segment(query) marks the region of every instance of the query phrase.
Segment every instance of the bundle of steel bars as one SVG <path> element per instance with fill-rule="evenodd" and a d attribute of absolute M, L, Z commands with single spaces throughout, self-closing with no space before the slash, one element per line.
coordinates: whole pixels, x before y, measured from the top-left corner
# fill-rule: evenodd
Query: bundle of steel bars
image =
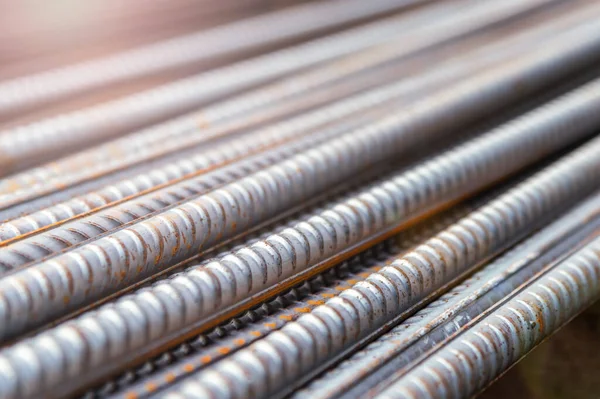
<path fill-rule="evenodd" d="M 11 49 L 0 91 L 0 399 L 49 398 L 468 398 L 480 393 L 538 345 L 592 304 L 600 292 L 600 2 L 581 0 L 410 0 L 238 1 L 178 0 L 171 3 L 130 1 L 105 3 L 76 22 L 9 30 L 0 34 L 0 48 Z M 78 52 L 66 45 L 81 46 L 88 42 L 88 52 Z M 122 41 L 107 51 L 107 40 Z"/>

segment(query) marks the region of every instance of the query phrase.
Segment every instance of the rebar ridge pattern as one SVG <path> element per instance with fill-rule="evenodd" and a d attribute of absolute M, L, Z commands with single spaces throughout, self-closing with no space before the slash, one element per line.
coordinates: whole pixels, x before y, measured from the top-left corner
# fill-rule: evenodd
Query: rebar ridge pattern
<path fill-rule="evenodd" d="M 554 140 L 563 141 L 565 136 L 560 128 L 549 136 L 523 135 L 518 126 L 529 126 L 527 118 L 522 125 L 510 123 L 504 134 L 520 140 L 502 140 L 501 130 L 474 140 L 449 153 L 365 191 L 289 229 L 237 251 L 233 255 L 201 265 L 120 300 L 3 351 L 1 356 L 13 367 L 11 389 L 21 390 L 26 386 L 49 387 L 70 376 L 117 358 L 211 314 L 283 279 L 389 225 L 434 204 L 446 195 L 457 195 L 456 186 L 471 187 L 492 171 L 502 175 L 521 160 L 530 158 L 533 148 L 546 148 Z M 210 384 L 220 380 L 219 388 L 235 389 L 241 382 L 231 385 L 228 376 L 230 371 L 249 373 L 254 377 L 245 381 L 252 386 L 238 390 L 252 396 L 259 393 L 256 389 L 271 391 L 326 357 L 340 350 L 350 342 L 424 296 L 444 282 L 513 240 L 551 211 L 583 196 L 598 178 L 600 160 L 593 156 L 600 147 L 600 140 L 595 140 L 560 163 L 513 190 L 442 236 L 445 240 L 436 240 L 416 250 L 335 299 L 257 343 L 258 347 L 274 345 L 281 339 L 292 345 L 281 353 L 289 364 L 277 366 L 277 376 L 270 373 L 271 368 L 246 367 L 244 360 L 254 349 L 243 350 L 215 366 L 220 372 L 205 371 L 200 378 Z M 2 308 L 5 316 L 16 309 L 13 295 L 3 297 Z M 66 364 L 60 369 L 45 370 L 52 364 Z M 292 342 L 286 336 L 288 329 L 295 336 Z M 16 355 L 22 351 L 27 352 L 27 356 Z"/>
<path fill-rule="evenodd" d="M 554 166 L 533 177 L 399 259 L 311 312 L 247 348 L 240 351 L 173 388 L 183 397 L 260 397 L 275 393 L 316 366 L 344 350 L 351 342 L 356 342 L 404 311 L 468 269 L 500 250 L 534 227 L 535 222 L 565 201 L 574 200 L 571 195 L 579 192 L 582 197 L 589 189 L 589 182 L 583 176 L 593 179 L 598 177 L 598 166 L 587 165 L 591 154 L 600 149 L 600 139 Z"/>
<path fill-rule="evenodd" d="M 437 352 L 405 377 L 390 387 L 378 397 L 383 398 L 457 398 L 473 395 L 556 330 L 595 300 L 600 292 L 600 239 L 596 239 L 581 250 L 531 284 L 509 300 L 505 304 Z"/>
<path fill-rule="evenodd" d="M 0 38 L 0 47 L 9 44 L 8 75 L 60 64 L 48 45 L 59 41 L 49 35 L 70 33 L 77 42 L 66 56 L 85 62 L 0 83 L 0 124 L 0 220 L 0 399 L 82 397 L 86 399 L 283 398 L 461 398 L 479 394 L 530 351 L 600 297 L 600 29 L 600 3 L 583 0 L 432 1 L 426 0 L 325 0 L 249 0 L 191 11 L 189 0 L 147 9 L 109 0 L 91 26 L 82 27 L 83 15 L 71 26 L 11 26 Z M 194 18 L 226 10 L 230 23 L 93 61 L 91 54 L 107 53 L 100 41 L 131 31 L 131 46 L 153 27 L 152 36 L 182 35 Z M 132 22 L 115 30 L 101 19 Z M 49 34 L 33 47 L 20 42 L 42 36 Z"/>
<path fill-rule="evenodd" d="M 469 323 L 480 316 L 535 275 L 553 265 L 556 260 L 561 258 L 572 245 L 594 235 L 600 225 L 600 195 L 596 194 L 496 259 L 400 324 L 325 373 L 305 387 L 293 393 L 295 398 L 372 397 L 399 378 L 409 372 L 412 366 L 430 351 L 447 343 Z"/>

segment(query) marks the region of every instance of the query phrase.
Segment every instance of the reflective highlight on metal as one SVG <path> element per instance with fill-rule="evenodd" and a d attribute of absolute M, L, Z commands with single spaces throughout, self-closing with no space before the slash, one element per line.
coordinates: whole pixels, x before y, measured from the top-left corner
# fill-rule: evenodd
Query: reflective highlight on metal
<path fill-rule="evenodd" d="M 404 79 L 381 88 L 376 88 L 304 114 L 236 136 L 234 142 L 217 143 L 205 149 L 201 148 L 191 156 L 104 188 L 99 191 L 87 194 L 5 223 L 0 226 L 0 239 L 8 240 L 74 216 L 112 203 L 175 180 L 183 178 L 197 172 L 224 164 L 230 159 L 234 159 L 253 152 L 257 148 L 268 147 L 292 137 L 300 135 L 313 128 L 347 118 L 376 107 L 383 111 L 386 103 L 398 107 L 402 98 L 417 99 L 418 94 L 465 76 L 506 57 L 514 55 L 514 49 L 508 44 L 519 44 L 521 36 L 493 44 L 466 56 L 438 64 L 439 68 L 425 70 L 423 74 Z M 537 32 L 533 35 L 525 34 L 526 43 L 531 44 L 530 40 L 539 40 Z M 18 195 L 12 194 L 11 201 L 15 201 Z"/>
<path fill-rule="evenodd" d="M 256 156 L 251 160 L 244 160 L 220 170 L 175 184 L 114 207 L 52 229 L 10 245 L 0 250 L 0 266 L 6 271 L 40 259 L 111 231 L 171 205 L 193 197 L 288 157 L 299 150 L 314 146 L 328 138 L 340 134 L 354 125 L 372 123 L 375 117 L 383 117 L 395 115 L 398 107 L 413 101 L 445 83 L 479 70 L 497 60 L 514 54 L 511 47 L 502 42 L 456 60 L 444 63 L 438 68 L 413 78 L 370 91 L 308 113 L 256 131 L 239 138 L 232 144 L 228 142 L 212 147 L 205 153 L 138 177 L 115 186 L 111 186 L 97 193 L 92 193 L 10 222 L 0 225 L 0 238 L 9 239 L 57 222 L 62 218 L 72 216 L 85 211 L 89 212 L 89 204 L 108 198 L 116 202 L 135 193 L 131 188 L 145 184 L 154 177 L 164 184 L 165 177 L 182 178 L 196 170 L 204 170 L 224 164 L 230 159 L 253 153 L 298 136 L 305 137 L 300 142 Z M 583 119 L 595 114 L 595 102 L 582 99 L 586 103 L 573 118 L 563 110 L 573 108 L 568 105 L 555 111 L 559 117 L 565 116 L 574 120 Z M 376 113 L 372 116 L 359 118 L 357 122 L 348 121 L 361 111 L 376 108 Z M 326 124 L 338 120 L 345 120 L 341 126 L 330 127 Z M 572 138 L 576 139 L 579 130 L 575 128 Z M 310 132 L 322 125 L 326 126 L 319 131 Z M 583 132 L 587 131 L 586 125 L 580 125 Z M 386 116 L 385 110 L 392 108 Z M 97 205 L 105 205 L 106 200 Z M 190 167 L 190 162 L 197 166 Z"/>
<path fill-rule="evenodd" d="M 141 381 L 122 392 L 113 393 L 113 397 L 126 398 L 134 396 L 140 398 L 157 392 L 178 380 L 199 370 L 252 343 L 296 319 L 301 315 L 308 312 L 328 299 L 336 296 L 357 282 L 365 279 L 372 273 L 380 270 L 387 257 L 392 259 L 400 253 L 415 245 L 432 234 L 439 231 L 465 214 L 480 200 L 457 205 L 450 210 L 419 223 L 395 237 L 376 245 L 364 254 L 359 255 L 344 262 L 308 281 L 304 284 L 260 307 L 250 311 L 224 328 L 219 327 L 209 334 L 203 334 L 171 351 L 169 356 L 161 355 L 155 362 L 155 366 L 159 367 L 164 364 L 174 363 L 158 371 L 142 377 Z M 141 375 L 147 366 L 141 366 Z M 122 378 L 128 378 L 130 371 Z M 148 390 L 151 385 L 154 389 Z M 228 255 L 224 253 L 221 258 Z"/>
<path fill-rule="evenodd" d="M 511 298 L 507 298 L 502 306 L 464 332 L 402 379 L 388 388 L 377 398 L 454 398 L 467 397 L 476 393 L 569 320 L 598 298 L 600 291 L 600 237 L 595 240 L 538 279 L 532 282 Z"/>

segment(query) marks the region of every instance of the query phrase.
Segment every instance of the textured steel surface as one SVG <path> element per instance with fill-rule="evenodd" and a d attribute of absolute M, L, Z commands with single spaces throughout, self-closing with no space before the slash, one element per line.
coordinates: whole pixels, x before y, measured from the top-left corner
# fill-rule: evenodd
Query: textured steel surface
<path fill-rule="evenodd" d="M 543 229 L 460 284 L 380 338 L 314 381 L 306 388 L 295 393 L 293 397 L 326 398 L 373 397 L 390 383 L 409 372 L 410 366 L 433 349 L 442 346 L 473 320 L 492 307 L 529 279 L 559 260 L 581 242 L 598 234 L 600 226 L 600 195 L 596 194 Z"/>
<path fill-rule="evenodd" d="M 234 146 L 239 146 L 240 150 L 225 154 L 225 158 L 239 157 L 242 153 L 257 145 L 265 135 L 260 132 L 268 128 L 272 135 L 280 129 L 282 138 L 290 135 L 288 131 L 293 128 L 299 135 L 303 129 L 333 121 L 392 100 L 400 95 L 441 84 L 452 80 L 514 53 L 514 49 L 506 48 L 508 44 L 517 44 L 520 38 L 516 38 L 516 43 L 512 40 L 492 45 L 477 54 L 439 64 L 445 68 L 431 70 L 427 65 L 423 75 L 400 78 L 395 74 L 386 79 L 391 83 L 390 87 L 372 90 L 367 93 L 343 100 L 337 104 L 320 108 L 301 116 L 235 136 Z M 180 158 L 153 171 L 144 173 L 97 192 L 66 202 L 16 221 L 12 221 L 2 226 L 4 240 L 17 236 L 16 228 L 23 233 L 93 209 L 95 201 L 101 201 L 98 205 L 103 206 L 109 203 L 182 177 L 219 163 L 219 156 L 216 161 L 206 155 L 200 156 L 200 152 L 218 153 L 218 149 L 209 147 L 205 149 L 200 148 L 190 156 L 188 160 Z M 14 183 L 12 178 L 4 182 L 8 194 L 11 185 L 33 185 L 29 192 L 34 193 L 44 189 L 48 186 L 53 187 L 58 183 L 59 188 L 69 183 L 62 178 L 57 183 L 45 168 L 43 173 L 32 172 L 39 177 L 15 176 L 22 183 Z M 175 142 L 190 144 L 194 141 L 204 141 L 212 136 L 209 130 L 200 136 L 192 135 L 189 141 L 183 137 Z M 122 154 L 114 148 L 108 152 L 114 154 L 100 157 L 98 160 L 111 159 L 120 164 L 123 158 L 113 158 L 115 151 L 117 155 Z M 27 195 L 20 189 L 18 193 L 12 192 L 8 197 L 13 203 Z M 70 166 L 57 170 L 81 170 L 81 165 L 73 164 L 69 161 Z M 95 167 L 90 170 L 83 168 L 83 174 L 92 176 L 99 171 Z M 77 157 L 87 159 L 96 159 L 92 151 Z M 525 35 L 528 40 L 540 39 L 535 33 L 532 37 Z M 44 180 L 48 181 L 42 187 L 34 182 Z M 118 144 L 122 147 L 126 144 L 126 140 L 121 140 Z M 229 141 L 224 144 L 229 147 L 233 144 Z M 405 76 L 408 72 L 398 68 Z M 392 83 L 395 76 L 399 83 Z M 219 135 L 222 131 L 217 127 L 216 131 Z M 137 158 L 139 151 L 132 153 Z M 155 147 L 165 148 L 157 143 Z"/>
<path fill-rule="evenodd" d="M 442 4 L 438 9 L 426 10 L 426 14 L 411 19 L 401 15 L 385 21 L 379 21 L 295 46 L 233 64 L 99 105 L 16 128 L 0 133 L 0 149 L 3 173 L 14 171 L 44 159 L 52 159 L 68 150 L 73 150 L 132 130 L 193 109 L 201 104 L 308 67 L 390 40 L 432 17 L 452 10 L 452 4 Z M 525 5 L 532 5 L 549 0 L 527 0 Z M 509 3 L 522 3 L 515 0 Z"/>
<path fill-rule="evenodd" d="M 96 193 L 92 193 L 27 216 L 0 225 L 0 237 L 7 240 L 51 224 L 55 226 L 61 219 L 85 212 L 84 218 L 67 223 L 0 249 L 0 266 L 6 271 L 34 261 L 111 231 L 175 203 L 192 198 L 217 186 L 234 180 L 291 155 L 296 151 L 308 148 L 353 126 L 373 122 L 373 118 L 386 116 L 385 110 L 391 108 L 388 116 L 395 114 L 400 106 L 458 78 L 467 76 L 497 61 L 514 55 L 514 46 L 520 41 L 503 41 L 463 58 L 440 64 L 432 71 L 425 71 L 421 74 L 368 92 L 258 130 L 237 139 L 234 143 L 226 142 L 209 148 L 204 154 L 181 160 L 175 165 L 148 173 Z M 165 177 L 182 178 L 197 170 L 204 170 L 225 164 L 230 160 L 268 148 L 297 136 L 303 137 L 302 141 L 232 165 L 220 170 L 165 187 L 153 193 L 133 199 L 132 187 L 148 188 L 148 181 L 160 180 L 156 183 L 165 183 Z M 566 117 L 576 120 L 594 114 L 595 102 L 590 102 L 578 110 L 576 115 L 568 116 L 573 107 L 567 106 L 556 110 L 558 118 Z M 117 201 L 127 197 L 128 201 L 89 216 L 90 204 L 105 206 L 108 199 Z M 345 121 L 340 127 L 326 128 L 316 134 L 310 132 L 324 124 L 338 120 Z M 355 122 L 348 121 L 360 112 L 377 107 L 373 116 L 360 118 Z M 533 39 L 537 45 L 538 34 L 525 36 L 528 48 Z M 577 139 L 579 130 L 573 129 L 572 139 Z M 587 126 L 581 125 L 584 133 Z"/>
<path fill-rule="evenodd" d="M 589 192 L 599 176 L 598 159 L 592 160 L 600 147 L 600 138 L 594 141 L 556 164 L 541 172 L 443 232 L 440 238 L 435 237 L 343 293 L 262 340 L 244 349 L 180 384 L 172 393 L 172 397 L 257 397 L 274 394 L 289 387 L 291 383 L 343 351 L 400 315 L 454 278 L 511 244 L 534 228 L 536 222 L 554 210 L 573 202 Z"/>
<path fill-rule="evenodd" d="M 578 48 L 567 40 L 564 53 L 557 46 L 532 53 L 528 56 L 491 69 L 434 94 L 435 102 L 428 97 L 405 108 L 403 112 L 333 139 L 280 163 L 110 234 L 43 262 L 17 271 L 0 279 L 0 335 L 4 338 L 26 330 L 100 298 L 178 262 L 238 232 L 266 219 L 375 163 L 407 150 L 430 139 L 448 134 L 446 129 L 460 124 L 515 98 L 571 68 L 580 58 L 587 59 L 588 42 L 581 40 Z M 502 134 L 495 133 L 482 142 L 463 149 L 465 156 L 460 155 L 445 163 L 459 163 L 442 176 L 433 171 L 432 181 L 416 181 L 412 184 L 441 184 L 439 192 L 415 206 L 410 212 L 424 211 L 442 201 L 454 198 L 495 180 L 572 142 L 576 135 L 569 136 L 548 129 L 529 136 L 516 135 L 509 128 Z M 403 209 L 385 209 L 398 200 L 388 194 L 388 199 L 378 199 L 373 205 L 387 210 L 382 215 L 368 214 L 373 224 L 364 226 L 359 222 L 356 235 L 347 246 L 407 217 Z M 489 169 L 478 169 L 480 181 L 459 179 L 464 167 L 480 168 L 485 164 Z M 595 124 L 593 119 L 579 121 L 582 135 Z M 577 37 L 591 27 L 584 25 L 571 32 Z M 426 164 L 423 175 L 431 175 L 429 168 L 439 171 L 439 166 Z M 295 263 L 308 267 L 312 259 L 297 259 Z M 253 282 L 254 293 L 261 285 Z M 595 44 L 593 36 L 587 36 L 588 41 Z M 217 300 L 223 307 L 228 301 Z M 334 250 L 325 246 L 324 253 Z M 591 29 L 600 29 L 594 22 Z"/>
<path fill-rule="evenodd" d="M 282 398 L 467 397 L 478 394 L 536 346 L 598 297 L 600 265 L 600 30 L 600 3 L 577 0 L 476 1 L 379 0 L 375 2 L 279 0 L 266 8 L 286 10 L 274 12 L 245 8 L 244 20 L 179 38 L 191 28 L 170 23 L 174 40 L 119 53 L 125 42 L 113 47 L 113 57 L 92 60 L 93 48 L 73 48 L 72 54 L 89 52 L 86 62 L 0 84 L 0 94 L 9 87 L 18 98 L 0 98 L 0 114 L 11 114 L 0 137 L 0 173 L 10 174 L 0 184 L 0 399 L 59 398 Z M 23 43 L 23 64 L 47 69 L 46 58 L 25 58 L 46 44 Z M 158 16 L 140 22 L 158 26 L 172 17 Z M 241 10 L 254 0 L 217 6 Z M 109 34 L 107 28 L 90 34 L 90 38 Z M 43 25 L 18 30 L 42 32 Z M 91 70 L 104 71 L 86 82 Z M 160 53 L 164 59 L 143 60 Z"/>
<path fill-rule="evenodd" d="M 74 377 L 97 371 L 99 366 L 124 360 L 123 353 L 133 353 L 158 341 L 280 281 L 384 228 L 452 196 L 459 196 L 505 174 L 517 165 L 527 163 L 533 153 L 565 139 L 562 129 L 525 136 L 516 124 L 486 135 L 384 183 L 375 186 L 293 227 L 238 251 L 233 255 L 201 265 L 99 309 L 95 312 L 59 326 L 7 349 L 1 356 L 9 356 L 16 381 L 10 385 L 20 390 L 27 386 L 49 389 Z M 203 372 L 199 380 L 208 382 L 221 381 L 218 386 L 254 393 L 272 391 L 339 351 L 353 339 L 376 326 L 433 290 L 449 278 L 500 249 L 533 227 L 533 223 L 553 209 L 566 205 L 589 191 L 598 177 L 600 160 L 590 155 L 598 151 L 600 141 L 596 140 L 570 157 L 502 197 L 498 206 L 480 212 L 473 218 L 491 230 L 479 230 L 481 225 L 468 220 L 448 232 L 448 242 L 473 246 L 463 257 L 447 258 L 456 263 L 426 279 L 409 285 L 396 267 L 387 268 L 367 279 L 368 285 L 361 284 L 306 316 L 259 341 L 256 345 L 269 347 L 284 336 L 309 327 L 316 344 L 305 345 L 302 352 L 294 344 L 282 353 L 287 366 L 271 375 L 269 368 L 243 367 L 253 378 L 244 381 L 228 382 L 228 373 L 239 369 L 249 354 L 254 359 L 256 347 L 252 346 L 215 365 L 219 372 Z M 8 294 L 14 285 L 7 284 L 2 308 L 6 315 L 16 310 L 19 302 L 10 302 L 20 294 Z M 370 298 L 371 312 L 363 317 L 348 310 L 346 304 L 352 303 L 357 312 L 366 298 Z M 440 264 L 435 259 L 423 258 L 432 252 L 417 249 L 414 257 Z M 52 313 L 51 297 L 34 304 Z M 399 268 L 405 264 L 407 277 L 414 266 L 408 257 L 400 261 Z M 324 330 L 326 324 L 317 323 L 316 313 L 335 324 Z M 377 292 L 387 293 L 388 300 L 375 302 Z M 60 370 L 46 368 L 55 361 L 64 364 Z M 17 311 L 4 326 L 16 326 Z M 13 357 L 9 353 L 27 351 L 27 357 Z M 343 318 L 336 322 L 326 315 L 335 313 Z M 83 291 L 85 281 L 71 286 Z M 56 294 L 62 287 L 56 284 L 49 293 Z M 25 313 L 32 306 L 21 302 Z M 38 299 L 42 291 L 27 298 Z M 24 270 L 34 274 L 35 267 Z M 522 125 L 531 127 L 526 118 Z M 319 348 L 316 353 L 305 348 Z M 2 279 L 8 281 L 18 274 Z M 299 359 L 294 353 L 306 356 Z M 484 234 L 478 242 L 478 234 Z"/>
<path fill-rule="evenodd" d="M 546 338 L 597 299 L 600 293 L 600 238 L 596 239 L 582 249 L 525 287 L 517 294 L 504 300 L 504 304 L 492 313 L 462 333 L 450 343 L 434 354 L 407 375 L 377 397 L 382 398 L 454 398 L 467 397 L 476 393 Z"/>
<path fill-rule="evenodd" d="M 396 31 L 397 39 L 390 39 L 389 27 L 377 35 L 354 34 L 361 40 L 348 41 L 351 45 L 348 51 L 357 50 L 357 42 L 370 40 L 390 43 L 355 54 L 313 70 L 308 71 L 233 99 L 170 122 L 165 126 L 156 126 L 134 135 L 66 159 L 9 178 L 0 184 L 0 207 L 4 208 L 40 195 L 62 190 L 70 185 L 92 177 L 98 179 L 99 175 L 123 166 L 152 157 L 169 150 L 163 142 L 172 143 L 170 151 L 201 143 L 212 137 L 225 135 L 221 128 L 206 131 L 207 127 L 217 125 L 232 118 L 274 104 L 283 99 L 306 93 L 321 85 L 338 81 L 374 67 L 415 53 L 426 48 L 481 29 L 491 23 L 501 21 L 530 9 L 532 5 L 517 0 L 492 6 L 482 5 L 461 13 L 455 18 L 432 26 L 414 27 L 418 22 L 431 19 L 432 10 L 426 9 L 418 16 L 397 18 L 396 23 L 390 24 Z M 46 128 L 60 136 L 61 149 L 73 133 L 76 139 L 89 141 L 96 124 L 101 127 L 107 117 L 99 118 L 89 118 L 89 122 L 73 125 L 75 129 L 72 133 L 52 127 L 53 121 L 32 125 L 28 131 L 14 131 L 19 139 L 28 138 L 24 143 L 28 148 L 36 144 L 31 141 L 31 134 L 41 134 Z M 160 110 L 137 105 L 135 101 L 122 100 L 113 103 L 109 106 L 130 117 L 131 113 L 122 103 L 128 101 L 142 113 L 138 116 L 146 120 L 174 104 L 173 96 L 162 95 L 150 97 L 165 104 L 156 103 Z M 196 89 L 184 83 L 185 94 L 204 95 L 210 86 L 221 91 L 225 84 L 239 81 L 228 75 L 223 84 L 211 76 Z M 249 67 L 233 67 L 239 74 L 249 75 Z M 321 44 L 322 53 L 336 44 L 327 42 Z M 450 11 L 448 5 L 442 4 L 436 14 Z M 260 70 L 273 70 L 267 61 Z M 303 63 L 309 58 L 297 51 Z M 116 165 L 104 161 L 107 159 L 118 159 Z M 299 63 L 290 61 L 294 68 L 300 69 Z M 112 126 L 107 132 L 114 134 L 118 131 Z M 48 152 L 48 146 L 41 142 L 44 152 Z M 60 124 L 70 126 L 70 122 L 61 120 Z M 335 53 L 327 53 L 327 57 L 335 58 Z M 108 121 L 115 124 L 115 114 Z M 82 111 L 74 115 L 80 119 Z M 49 137 L 50 142 L 58 137 Z M 408 34 L 411 41 L 405 40 Z M 369 46 L 376 44 L 369 42 Z"/>
<path fill-rule="evenodd" d="M 328 299 L 334 297 L 357 282 L 363 280 L 372 273 L 380 270 L 386 259 L 391 258 L 415 245 L 432 234 L 439 231 L 465 214 L 484 199 L 479 199 L 460 204 L 450 210 L 426 220 L 408 229 L 400 234 L 377 245 L 368 251 L 350 259 L 321 274 L 302 285 L 237 319 L 225 327 L 218 327 L 213 332 L 195 337 L 189 342 L 169 352 L 170 356 L 162 355 L 153 362 L 151 367 L 159 370 L 147 373 L 148 363 L 137 370 L 140 380 L 132 386 L 111 394 L 119 398 L 137 397 L 141 398 L 155 393 L 182 378 L 227 356 L 278 329 L 287 323 L 296 320 L 300 315 L 308 312 Z M 131 379 L 132 375 L 130 370 L 118 380 Z M 112 388 L 110 383 L 98 389 L 102 391 Z M 222 258 L 229 253 L 218 255 Z"/>

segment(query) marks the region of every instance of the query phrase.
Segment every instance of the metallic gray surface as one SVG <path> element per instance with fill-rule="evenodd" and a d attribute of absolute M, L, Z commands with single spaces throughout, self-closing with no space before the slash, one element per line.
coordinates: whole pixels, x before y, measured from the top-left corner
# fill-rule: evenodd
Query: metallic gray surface
<path fill-rule="evenodd" d="M 576 61 L 583 62 L 589 57 L 588 47 L 597 43 L 592 35 L 578 41 L 579 47 L 573 46 L 570 35 L 580 38 L 581 33 L 598 30 L 597 45 L 600 46 L 600 27 L 595 22 L 577 28 L 561 37 L 550 50 L 542 49 L 516 61 L 511 61 L 481 73 L 405 107 L 403 112 L 335 138 L 273 166 L 174 207 L 58 256 L 15 272 L 0 279 L 0 336 L 4 339 L 25 331 L 114 292 L 179 262 L 257 223 L 261 222 L 378 162 L 403 153 L 436 137 L 443 137 L 452 126 L 456 127 L 515 98 L 573 67 Z M 427 164 L 406 179 L 409 185 L 432 185 L 437 190 L 408 209 L 390 208 L 398 200 L 394 191 L 382 199 L 370 199 L 371 205 L 386 210 L 383 216 L 367 214 L 373 225 L 365 225 L 359 220 L 357 235 L 344 245 L 329 226 L 323 227 L 337 244 L 348 246 L 408 217 L 486 185 L 572 142 L 572 136 L 545 128 L 529 138 L 508 128 L 503 135 L 494 134 L 485 138 L 483 148 L 477 142 L 444 162 L 444 169 L 435 164 Z M 580 120 L 583 134 L 595 126 L 595 120 Z M 478 180 L 465 178 L 466 168 L 478 169 Z M 315 260 L 299 258 L 294 262 L 308 268 Z M 326 244 L 321 244 L 323 252 L 334 251 Z M 300 251 L 293 244 L 284 250 Z M 255 292 L 262 286 L 252 282 Z M 593 100 L 594 89 L 586 94 Z M 342 219 L 339 229 L 347 230 Z M 271 284 L 265 277 L 262 287 Z M 288 260 L 287 256 L 279 258 L 283 264 Z M 558 50 L 561 43 L 566 47 L 563 52 Z M 431 176 L 429 180 L 421 180 L 420 176 Z M 297 245 L 306 245 L 301 238 Z M 443 175 L 438 172 L 449 168 Z M 290 238 L 293 243 L 299 238 Z"/>
<path fill-rule="evenodd" d="M 228 141 L 212 146 L 200 154 L 123 182 L 15 220 L 0 225 L 0 238 L 8 240 L 58 222 L 66 218 L 85 212 L 84 218 L 70 222 L 0 249 L 0 266 L 6 271 L 22 266 L 96 237 L 107 234 L 111 231 L 178 202 L 190 199 L 217 186 L 214 181 L 224 184 L 262 168 L 300 150 L 305 149 L 350 129 L 354 125 L 373 123 L 374 118 L 382 118 L 396 114 L 398 108 L 458 79 L 463 78 L 497 62 L 514 56 L 515 46 L 523 44 L 526 49 L 539 42 L 539 34 L 556 27 L 552 24 L 539 31 L 528 32 L 524 35 L 487 46 L 483 50 L 443 63 L 431 71 L 357 95 L 285 121 L 249 132 L 232 143 Z M 183 181 L 137 198 L 131 198 L 142 189 L 148 189 L 150 184 L 167 184 L 169 179 L 181 179 L 192 173 L 224 165 L 229 161 L 267 149 L 300 136 L 303 141 L 253 156 L 252 160 L 240 161 L 208 175 L 188 178 Z M 548 126 L 563 118 L 584 119 L 590 116 L 595 117 L 595 104 L 592 100 L 578 109 L 566 105 L 553 111 L 557 113 L 556 118 L 547 119 Z M 88 216 L 92 204 L 104 207 L 108 201 L 119 201 L 125 198 L 129 201 Z M 575 125 L 571 135 L 573 140 L 588 132 L 587 125 Z M 364 111 L 370 111 L 372 116 L 360 116 Z M 277 157 L 274 153 L 286 153 L 283 157 Z M 284 148 L 295 148 L 289 152 Z"/>
<path fill-rule="evenodd" d="M 476 394 L 597 297 L 600 256 L 600 80 L 600 3 L 572 0 L 414 2 L 382 0 L 373 5 L 346 3 L 349 9 L 336 16 L 319 15 L 302 25 L 309 12 L 271 14 L 208 31 L 223 47 L 200 57 L 209 61 L 230 54 L 229 65 L 129 97 L 82 110 L 21 130 L 16 161 L 0 153 L 0 165 L 18 168 L 66 153 L 71 156 L 13 175 L 0 184 L 0 295 L 0 399 L 76 397 L 138 399 L 154 397 L 277 398 L 467 397 Z M 60 80 L 46 86 L 27 104 L 42 106 L 27 121 L 69 105 L 60 98 L 71 89 L 84 104 L 90 88 L 133 83 L 157 70 L 174 70 L 200 54 L 195 48 L 186 59 L 172 59 L 71 87 Z M 187 111 L 187 107 L 196 111 L 78 153 L 80 148 Z M 315 39 L 317 31 L 377 14 L 366 25 Z M 261 22 L 274 17 L 273 26 L 258 26 L 256 36 L 232 41 L 230 33 Z M 246 58 L 283 45 L 292 47 L 239 62 L 238 50 L 253 49 Z M 113 108 L 115 119 L 86 120 L 102 107 Z M 294 10 L 330 9 L 343 4 L 330 2 L 304 5 Z M 163 90 L 172 90 L 173 96 L 126 103 Z M 289 17 L 292 21 L 276 39 L 274 27 Z M 401 16 L 381 17 L 382 9 L 403 9 Z"/>
<path fill-rule="evenodd" d="M 489 133 L 379 185 L 374 186 L 294 227 L 237 251 L 233 255 L 195 267 L 81 317 L 17 344 L 2 352 L 14 369 L 14 380 L 9 384 L 15 395 L 27 385 L 47 390 L 72 378 L 96 371 L 99 366 L 119 362 L 125 352 L 135 352 L 222 310 L 318 262 L 388 226 L 443 201 L 479 187 L 532 160 L 533 150 L 541 151 L 565 140 L 564 129 L 543 130 L 537 135 L 523 135 L 523 128 L 532 129 L 530 118 L 544 122 L 535 111 L 532 116 Z M 214 389 L 217 380 L 218 394 L 225 394 L 222 387 L 239 388 L 238 394 L 259 396 L 257 389 L 264 393 L 281 389 L 282 385 L 342 350 L 345 346 L 400 312 L 487 256 L 511 243 L 552 210 L 573 202 L 590 191 L 598 180 L 600 159 L 593 156 L 600 148 L 599 138 L 552 167 L 524 183 L 473 216 L 477 223 L 469 219 L 448 230 L 444 241 L 435 240 L 410 254 L 307 315 L 214 366 L 215 372 L 206 371 L 199 377 Z M 32 309 L 27 302 L 15 302 L 16 298 L 38 298 L 42 291 L 28 297 L 11 290 L 20 285 L 14 274 L 1 280 L 15 283 L 3 285 L 3 314 L 12 316 L 4 325 L 22 327 L 28 320 L 17 321 L 17 306 Z M 471 248 L 461 256 L 447 258 L 455 264 L 444 265 L 430 255 L 428 244 L 442 253 L 454 253 L 443 245 Z M 287 366 L 274 368 L 256 366 L 265 360 L 255 347 L 266 348 L 265 356 L 279 353 Z M 51 296 L 45 294 L 45 301 L 36 301 L 34 306 L 47 312 L 56 311 Z M 241 367 L 253 377 L 233 384 L 227 377 L 229 372 L 242 372 Z M 278 345 L 280 339 L 291 345 L 281 352 L 271 352 L 271 345 Z M 85 280 L 73 286 L 79 292 L 85 289 Z M 45 293 L 57 295 L 62 284 Z M 428 274 L 436 264 L 444 271 Z M 23 270 L 35 276 L 36 267 Z M 46 369 L 57 362 L 65 367 Z M 27 351 L 27 357 L 9 354 Z M 66 255 L 72 261 L 81 257 Z M 295 340 L 286 338 L 289 330 Z M 127 240 L 138 236 L 129 233 Z"/>
<path fill-rule="evenodd" d="M 493 262 L 390 331 L 314 381 L 306 388 L 296 392 L 293 397 L 328 398 L 372 397 L 392 382 L 409 372 L 412 364 L 435 348 L 441 347 L 473 320 L 502 300 L 526 281 L 559 260 L 576 244 L 598 233 L 600 226 L 600 195 L 596 194 L 591 198 L 564 215 Z"/>
<path fill-rule="evenodd" d="M 600 169 L 593 159 L 600 147 L 600 138 L 594 141 L 526 181 L 441 233 L 440 238 L 434 237 L 394 262 L 343 293 L 258 342 L 205 370 L 196 377 L 190 377 L 173 389 L 169 397 L 221 397 L 225 398 L 260 397 L 275 394 L 291 383 L 335 356 L 392 320 L 448 282 L 514 242 L 535 227 L 535 223 L 555 209 L 575 200 L 571 195 L 584 196 L 594 186 L 593 181 L 598 181 Z"/>
<path fill-rule="evenodd" d="M 595 240 L 513 296 L 505 299 L 503 305 L 472 327 L 464 331 L 456 338 L 382 393 L 378 398 L 456 398 L 467 397 L 476 393 L 531 350 L 545 338 L 550 335 L 597 299 L 600 292 L 600 237 Z"/>

